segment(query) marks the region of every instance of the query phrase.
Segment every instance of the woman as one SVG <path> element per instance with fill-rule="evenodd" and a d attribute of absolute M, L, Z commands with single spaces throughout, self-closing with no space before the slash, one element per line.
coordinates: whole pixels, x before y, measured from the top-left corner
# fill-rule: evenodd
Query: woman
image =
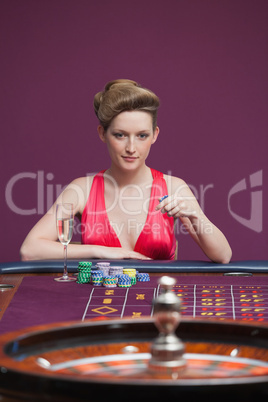
<path fill-rule="evenodd" d="M 187 229 L 194 240 L 213 262 L 228 263 L 231 257 L 231 249 L 222 232 L 205 216 L 192 192 L 182 179 L 165 175 L 147 166 L 146 160 L 152 145 L 156 142 L 159 132 L 157 124 L 157 115 L 159 100 L 155 94 L 130 80 L 116 80 L 108 83 L 103 91 L 97 94 L 94 99 L 94 109 L 99 120 L 98 133 L 100 138 L 107 146 L 111 160 L 110 168 L 94 176 L 79 178 L 75 180 L 66 188 L 52 207 L 30 231 L 21 248 L 21 256 L 23 260 L 52 258 L 62 258 L 62 245 L 58 243 L 55 221 L 55 205 L 60 202 L 68 202 L 74 204 L 74 213 L 81 216 L 82 244 L 69 244 L 68 249 L 69 258 L 133 259 L 174 259 L 176 244 L 174 232 L 174 224 L 178 218 Z"/>

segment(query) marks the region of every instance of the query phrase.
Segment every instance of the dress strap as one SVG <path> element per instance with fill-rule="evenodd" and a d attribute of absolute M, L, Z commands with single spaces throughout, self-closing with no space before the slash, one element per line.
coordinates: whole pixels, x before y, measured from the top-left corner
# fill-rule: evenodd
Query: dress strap
<path fill-rule="evenodd" d="M 163 178 L 163 173 L 151 168 L 150 167 L 153 179 L 162 178 Z"/>

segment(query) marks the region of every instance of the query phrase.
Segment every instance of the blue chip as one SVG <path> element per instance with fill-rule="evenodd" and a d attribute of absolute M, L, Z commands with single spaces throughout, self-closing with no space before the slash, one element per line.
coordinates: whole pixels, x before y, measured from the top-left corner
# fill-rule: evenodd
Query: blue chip
<path fill-rule="evenodd" d="M 131 280 L 129 279 L 130 280 L 118 278 L 118 284 L 127 284 L 131 283 Z"/>
<path fill-rule="evenodd" d="M 160 203 L 169 196 L 167 195 L 165 195 L 161 197 L 159 201 Z"/>
<path fill-rule="evenodd" d="M 137 276 L 137 281 L 141 282 L 145 282 L 150 281 L 150 277 L 148 273 L 139 273 Z"/>

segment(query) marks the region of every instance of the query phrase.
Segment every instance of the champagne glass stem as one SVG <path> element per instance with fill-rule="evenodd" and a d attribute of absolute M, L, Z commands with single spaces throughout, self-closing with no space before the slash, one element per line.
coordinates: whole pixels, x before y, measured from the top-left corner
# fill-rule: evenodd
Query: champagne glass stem
<path fill-rule="evenodd" d="M 56 225 L 58 237 L 59 240 L 64 247 L 64 265 L 63 276 L 59 277 L 55 277 L 54 280 L 60 282 L 68 282 L 75 281 L 76 277 L 72 276 L 68 277 L 67 264 L 67 246 L 72 238 L 73 230 L 73 221 L 74 219 L 73 204 L 69 203 L 65 203 L 61 204 L 57 204 L 56 209 Z"/>
<path fill-rule="evenodd" d="M 64 280 L 66 277 L 66 279 L 68 278 L 67 263 L 67 245 L 64 245 L 64 269 L 63 276 Z"/>

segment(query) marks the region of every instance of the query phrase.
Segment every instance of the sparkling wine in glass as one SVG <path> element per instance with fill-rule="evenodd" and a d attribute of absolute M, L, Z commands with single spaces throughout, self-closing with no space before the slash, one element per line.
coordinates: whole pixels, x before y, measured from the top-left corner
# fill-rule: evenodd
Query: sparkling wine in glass
<path fill-rule="evenodd" d="M 76 280 L 76 278 L 68 276 L 67 265 L 67 246 L 71 240 L 73 232 L 74 213 L 73 212 L 73 204 L 69 203 L 56 204 L 56 223 L 58 238 L 61 243 L 64 247 L 64 269 L 63 276 L 54 278 L 56 281 L 63 282 L 68 282 Z"/>

